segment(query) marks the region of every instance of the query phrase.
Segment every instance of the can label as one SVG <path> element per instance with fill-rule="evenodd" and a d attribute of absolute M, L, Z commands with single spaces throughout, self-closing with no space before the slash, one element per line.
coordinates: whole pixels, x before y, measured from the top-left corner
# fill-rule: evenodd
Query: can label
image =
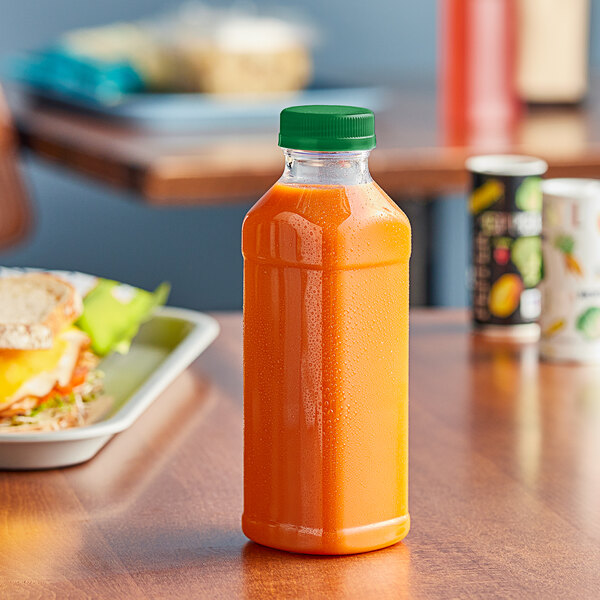
<path fill-rule="evenodd" d="M 473 173 L 473 191 L 470 197 L 470 211 L 473 216 L 472 280 L 473 300 L 473 317 L 476 325 L 515 325 L 535 323 L 540 315 L 540 293 L 537 288 L 542 276 L 542 259 L 541 240 L 542 220 L 541 211 L 542 205 L 541 178 L 532 176 L 526 177 Z"/>
<path fill-rule="evenodd" d="M 542 339 L 541 352 L 545 357 L 586 362 L 600 362 L 600 185 L 597 198 L 561 197 L 546 195 L 544 199 L 543 249 L 544 263 L 544 279 L 541 286 L 543 305 L 543 313 L 540 322 Z"/>

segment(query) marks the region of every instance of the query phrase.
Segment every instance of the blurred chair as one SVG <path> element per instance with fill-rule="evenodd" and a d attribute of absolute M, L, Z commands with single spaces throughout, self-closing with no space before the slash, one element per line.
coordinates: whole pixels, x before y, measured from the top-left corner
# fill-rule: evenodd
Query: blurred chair
<path fill-rule="evenodd" d="M 31 212 L 30 205 L 26 190 L 22 180 L 18 165 L 18 144 L 17 135 L 12 120 L 10 112 L 1 87 L 0 88 L 0 249 L 7 248 L 22 239 L 29 230 L 31 223 Z"/>

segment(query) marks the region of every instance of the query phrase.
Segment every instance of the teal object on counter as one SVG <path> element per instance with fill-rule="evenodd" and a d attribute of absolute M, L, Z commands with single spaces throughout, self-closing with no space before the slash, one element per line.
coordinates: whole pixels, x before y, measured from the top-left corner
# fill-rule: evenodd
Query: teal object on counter
<path fill-rule="evenodd" d="M 117 104 L 126 95 L 145 91 L 145 85 L 141 76 L 131 63 L 124 61 L 102 61 L 75 54 L 66 47 L 60 45 L 43 51 L 30 53 L 15 57 L 9 62 L 8 73 L 11 78 L 42 90 L 51 91 L 106 105 Z"/>

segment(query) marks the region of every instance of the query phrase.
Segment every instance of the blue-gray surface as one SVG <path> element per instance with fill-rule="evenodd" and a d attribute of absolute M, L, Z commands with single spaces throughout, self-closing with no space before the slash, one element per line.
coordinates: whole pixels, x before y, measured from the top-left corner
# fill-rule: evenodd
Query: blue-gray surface
<path fill-rule="evenodd" d="M 39 266 L 83 270 L 150 287 L 167 278 L 174 284 L 172 302 L 183 306 L 206 309 L 239 307 L 241 302 L 241 258 L 239 252 L 240 227 L 243 215 L 255 198 L 249 198 L 247 204 L 220 208 L 158 209 L 144 206 L 123 194 L 31 159 L 24 164 L 24 171 L 36 204 L 37 222 L 31 237 L 9 252 L 0 253 L 0 263 L 21 266 Z M 316 50 L 316 76 L 321 81 L 364 83 L 396 83 L 435 78 L 436 0 L 373 0 L 366 2 L 355 0 L 305 0 L 301 2 L 255 2 L 260 6 L 300 6 L 322 30 L 321 43 Z M 15 50 L 39 46 L 67 29 L 141 17 L 175 6 L 180 2 L 157 0 L 104 0 L 100 2 L 84 2 L 78 0 L 0 0 L 0 56 Z M 467 300 L 463 282 L 466 262 L 467 222 L 462 199 L 458 198 L 435 209 L 433 215 L 436 255 L 432 268 L 434 300 L 441 304 L 462 304 Z M 593 36 L 592 50 L 593 62 L 600 63 L 600 41 Z M 595 11 L 593 28 L 600 29 L 600 11 Z M 227 6 L 231 2 L 212 3 Z"/>

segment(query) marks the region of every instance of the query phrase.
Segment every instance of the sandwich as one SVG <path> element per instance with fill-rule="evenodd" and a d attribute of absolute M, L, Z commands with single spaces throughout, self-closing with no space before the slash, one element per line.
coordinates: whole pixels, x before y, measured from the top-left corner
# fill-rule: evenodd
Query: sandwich
<path fill-rule="evenodd" d="M 97 370 L 99 359 L 90 349 L 90 337 L 73 324 L 82 314 L 83 304 L 81 296 L 71 284 L 50 274 L 32 273 L 20 276 L 0 278 L 0 433 L 31 431 L 53 431 L 86 424 L 89 414 L 88 405 L 98 397 L 102 390 L 101 374 Z"/>

